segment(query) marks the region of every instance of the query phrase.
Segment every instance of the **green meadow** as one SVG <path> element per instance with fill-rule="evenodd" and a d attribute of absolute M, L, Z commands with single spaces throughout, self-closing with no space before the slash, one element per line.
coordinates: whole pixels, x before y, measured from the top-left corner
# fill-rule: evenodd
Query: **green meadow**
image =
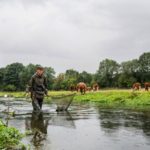
<path fill-rule="evenodd" d="M 74 102 L 86 102 L 84 103 L 91 102 L 96 103 L 96 105 L 108 107 L 117 107 L 134 109 L 137 108 L 150 108 L 150 92 L 147 92 L 143 90 L 139 91 L 125 90 L 101 90 L 97 92 L 88 92 L 84 95 L 82 95 L 79 93 L 78 92 L 74 98 Z M 46 97 L 45 100 L 46 102 L 50 102 L 51 100 L 51 96 L 64 96 L 72 93 L 73 92 L 65 91 L 49 91 L 48 93 L 49 97 Z M 0 92 L 0 96 L 4 96 L 6 94 L 13 97 L 18 98 L 25 98 L 25 93 L 23 92 Z"/>
<path fill-rule="evenodd" d="M 130 108 L 128 109 L 145 108 L 150 108 L 150 92 L 141 91 L 123 90 L 103 90 L 105 91 L 101 91 L 93 93 L 88 93 L 85 95 L 78 95 L 73 99 L 76 101 L 84 102 L 91 101 L 89 102 L 94 102 L 98 105 L 100 106 L 111 107 Z"/>

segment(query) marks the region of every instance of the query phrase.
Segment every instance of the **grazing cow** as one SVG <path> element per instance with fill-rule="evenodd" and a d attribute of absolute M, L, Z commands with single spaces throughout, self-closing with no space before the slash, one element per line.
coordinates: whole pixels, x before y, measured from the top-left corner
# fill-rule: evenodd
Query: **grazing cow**
<path fill-rule="evenodd" d="M 87 87 L 85 83 L 83 82 L 81 82 L 77 84 L 76 88 L 77 92 L 80 91 L 82 93 L 80 94 L 85 94 L 86 92 Z"/>
<path fill-rule="evenodd" d="M 137 82 L 138 83 L 134 83 L 132 87 L 134 91 L 135 90 L 140 90 L 141 86 L 141 84 Z"/>
<path fill-rule="evenodd" d="M 144 83 L 145 91 L 148 91 L 150 86 L 150 82 L 146 82 Z"/>
<path fill-rule="evenodd" d="M 98 91 L 99 90 L 99 86 L 96 82 L 94 85 L 93 83 L 93 91 Z"/>

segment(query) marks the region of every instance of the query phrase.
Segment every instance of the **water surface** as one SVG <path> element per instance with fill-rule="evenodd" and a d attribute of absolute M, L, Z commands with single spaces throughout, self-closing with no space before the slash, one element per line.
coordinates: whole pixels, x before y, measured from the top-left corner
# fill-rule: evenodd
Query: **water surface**
<path fill-rule="evenodd" d="M 31 145 L 31 149 L 40 150 L 97 150 L 150 150 L 150 112 L 148 111 L 125 110 L 115 109 L 110 109 L 102 108 L 89 104 L 73 104 L 70 108 L 68 112 L 62 112 L 58 113 L 55 111 L 56 107 L 54 104 L 45 104 L 43 107 L 43 113 L 32 113 L 31 103 L 26 101 L 19 101 L 9 100 L 1 98 L 0 101 L 0 117 L 7 121 L 8 126 L 14 126 L 22 132 L 28 130 L 32 133 L 24 138 L 23 142 Z M 13 117 L 1 112 L 9 107 L 10 105 L 10 110 L 14 110 L 17 115 Z"/>

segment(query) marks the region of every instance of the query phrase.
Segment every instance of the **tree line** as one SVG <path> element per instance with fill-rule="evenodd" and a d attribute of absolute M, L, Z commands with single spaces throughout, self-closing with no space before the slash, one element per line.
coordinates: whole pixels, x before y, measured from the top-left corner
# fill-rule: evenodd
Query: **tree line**
<path fill-rule="evenodd" d="M 144 53 L 137 59 L 135 59 L 119 63 L 117 61 L 110 59 L 104 59 L 104 60 L 100 62 L 98 70 L 94 74 L 86 72 L 87 71 L 79 72 L 73 69 L 66 70 L 66 72 L 65 73 L 61 73 L 56 76 L 55 75 L 55 70 L 51 67 L 45 67 L 45 74 L 47 78 L 48 82 L 48 89 L 51 90 L 69 90 L 70 87 L 75 85 L 80 82 L 84 82 L 88 85 L 86 86 L 91 86 L 95 83 L 98 83 L 101 88 L 129 88 L 131 87 L 133 83 L 138 82 L 143 84 L 145 82 L 149 82 L 150 80 L 150 52 L 146 52 L 148 53 Z M 38 65 L 39 64 L 30 64 L 26 66 L 25 66 L 21 63 L 16 62 L 8 65 L 6 67 L 0 68 L 0 90 L 3 91 L 24 91 L 31 77 L 35 72 L 35 70 Z"/>

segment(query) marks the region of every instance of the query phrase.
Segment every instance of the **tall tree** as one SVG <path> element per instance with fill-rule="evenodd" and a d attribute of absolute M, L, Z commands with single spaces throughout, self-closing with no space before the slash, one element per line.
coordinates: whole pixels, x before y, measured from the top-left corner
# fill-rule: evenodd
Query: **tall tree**
<path fill-rule="evenodd" d="M 21 81 L 20 77 L 21 71 L 22 73 L 25 68 L 23 65 L 24 64 L 18 63 L 13 63 L 7 66 L 6 67 L 4 74 L 4 80 L 3 78 L 4 82 L 4 86 L 12 85 L 13 86 L 17 89 L 15 90 L 20 90 L 21 88 L 21 83 L 20 85 Z"/>
<path fill-rule="evenodd" d="M 89 86 L 90 86 L 93 78 L 92 74 L 88 73 L 85 71 L 83 71 L 83 72 L 79 74 L 78 82 L 79 81 L 80 82 L 84 82 Z"/>
<path fill-rule="evenodd" d="M 140 70 L 141 78 L 141 82 L 150 81 L 150 52 L 146 52 L 148 53 L 143 53 L 139 58 Z"/>
<path fill-rule="evenodd" d="M 75 70 L 71 69 L 67 70 L 66 69 L 65 76 L 63 84 L 65 85 L 65 89 L 67 90 L 70 89 L 71 86 L 76 86 L 76 85 L 78 81 L 79 76 L 79 72 Z"/>
<path fill-rule="evenodd" d="M 58 74 L 59 75 L 55 78 L 54 82 L 53 87 L 54 90 L 60 90 L 65 89 L 64 81 L 65 77 L 65 74 L 63 73 L 62 73 Z"/>
<path fill-rule="evenodd" d="M 36 67 L 39 65 L 29 64 L 29 66 L 28 64 L 20 74 L 20 78 L 22 86 L 23 91 L 26 87 L 26 86 L 29 82 L 34 73 L 35 73 L 36 69 Z"/>
<path fill-rule="evenodd" d="M 47 78 L 48 88 L 50 91 L 53 87 L 53 85 L 55 77 L 54 74 L 55 76 L 55 72 L 53 68 L 49 67 L 45 67 L 45 74 Z"/>
<path fill-rule="evenodd" d="M 115 82 L 115 79 L 118 74 L 119 68 L 119 64 L 115 61 L 110 59 L 106 59 L 102 61 L 101 60 L 99 67 L 99 68 L 96 74 L 96 80 L 99 84 L 100 85 L 103 87 L 113 87 Z"/>
<path fill-rule="evenodd" d="M 136 59 L 134 59 L 129 61 L 123 62 L 122 62 L 120 66 L 118 78 L 118 83 L 116 84 L 120 87 L 128 88 L 131 87 L 134 82 L 140 82 L 139 69 L 139 61 Z"/>
<path fill-rule="evenodd" d="M 4 80 L 3 82 L 4 76 L 5 68 L 0 68 L 0 90 L 2 90 L 4 85 Z"/>

